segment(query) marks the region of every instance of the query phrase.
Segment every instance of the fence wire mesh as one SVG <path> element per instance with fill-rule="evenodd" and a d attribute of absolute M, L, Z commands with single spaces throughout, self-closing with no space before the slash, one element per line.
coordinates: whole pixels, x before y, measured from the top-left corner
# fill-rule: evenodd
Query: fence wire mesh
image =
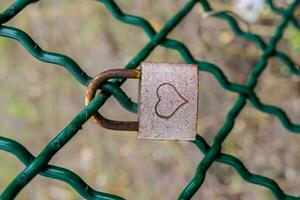
<path fill-rule="evenodd" d="M 284 200 L 300 199 L 299 197 L 286 194 L 273 179 L 256 174 L 251 173 L 238 158 L 221 152 L 222 144 L 233 128 L 237 117 L 249 100 L 254 107 L 260 111 L 276 117 L 286 129 L 294 133 L 300 133 L 300 124 L 294 124 L 281 108 L 261 102 L 254 91 L 260 76 L 265 69 L 270 58 L 277 57 L 288 69 L 293 74 L 299 76 L 300 72 L 296 63 L 285 53 L 276 48 L 278 42 L 282 39 L 284 31 L 289 24 L 294 25 L 299 31 L 300 25 L 296 18 L 294 13 L 299 4 L 300 0 L 294 0 L 285 8 L 276 6 L 272 0 L 268 0 L 267 3 L 275 14 L 279 15 L 281 19 L 268 43 L 263 40 L 261 36 L 242 29 L 239 25 L 236 17 L 228 12 L 214 12 L 209 2 L 205 0 L 189 0 L 157 33 L 146 19 L 124 13 L 113 0 L 98 0 L 104 4 L 113 16 L 121 22 L 141 28 L 149 38 L 149 42 L 131 59 L 124 69 L 135 69 L 159 45 L 176 51 L 181 55 L 185 62 L 197 64 L 200 71 L 212 74 L 221 86 L 226 90 L 239 94 L 234 104 L 229 111 L 222 128 L 218 131 L 210 146 L 199 134 L 193 143 L 204 155 L 196 170 L 195 175 L 177 199 L 190 199 L 202 185 L 207 171 L 214 162 L 219 162 L 230 166 L 246 181 L 269 189 L 277 199 Z M 83 125 L 105 102 L 112 94 L 123 107 L 132 112 L 137 112 L 137 103 L 133 102 L 120 88 L 125 79 L 114 79 L 102 86 L 102 92 L 88 105 L 82 109 L 62 131 L 58 133 L 56 137 L 50 141 L 37 157 L 33 156 L 26 148 L 17 142 L 8 138 L 0 137 L 0 149 L 13 154 L 27 167 L 20 172 L 1 194 L 0 199 L 5 200 L 14 199 L 23 188 L 38 174 L 44 176 L 66 182 L 84 198 L 89 199 L 106 199 L 115 200 L 124 198 L 118 196 L 97 191 L 93 189 L 88 185 L 76 174 L 70 170 L 47 164 L 51 159 L 63 146 L 67 144 Z M 254 43 L 260 48 L 261 52 L 259 59 L 249 75 L 246 84 L 239 84 L 230 82 L 219 67 L 208 62 L 195 59 L 184 43 L 166 37 L 196 5 L 201 6 L 204 11 L 209 13 L 213 16 L 227 22 L 235 35 Z M 93 79 L 85 73 L 77 63 L 65 55 L 44 51 L 22 30 L 13 27 L 2 25 L 14 17 L 30 4 L 38 2 L 38 0 L 17 0 L 8 8 L 0 14 L 0 36 L 16 40 L 24 46 L 31 55 L 42 62 L 55 64 L 68 70 L 71 75 L 85 87 Z"/>

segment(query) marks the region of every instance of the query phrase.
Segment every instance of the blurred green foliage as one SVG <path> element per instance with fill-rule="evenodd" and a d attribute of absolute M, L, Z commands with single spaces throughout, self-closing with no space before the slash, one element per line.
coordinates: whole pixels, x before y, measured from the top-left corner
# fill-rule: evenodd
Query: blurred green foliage
<path fill-rule="evenodd" d="M 5 62 L 6 58 L 7 60 L 9 46 L 8 43 L 10 41 L 4 38 L 0 38 L 0 62 Z"/>
<path fill-rule="evenodd" d="M 20 118 L 29 117 L 33 110 L 35 110 L 30 106 L 32 105 L 28 104 L 24 101 L 20 99 L 14 99 L 14 100 L 8 103 L 8 114 L 13 117 L 18 118 Z"/>
<path fill-rule="evenodd" d="M 299 52 L 300 52 L 300 34 L 299 30 L 298 30 L 293 26 L 290 25 L 287 30 L 286 38 L 287 38 L 289 45 L 294 51 Z"/>

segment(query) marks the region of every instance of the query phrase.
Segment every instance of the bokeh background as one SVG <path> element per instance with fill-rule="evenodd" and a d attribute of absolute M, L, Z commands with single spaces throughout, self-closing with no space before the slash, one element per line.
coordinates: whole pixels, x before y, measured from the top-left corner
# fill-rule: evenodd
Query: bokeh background
<path fill-rule="evenodd" d="M 195 169 L 203 156 L 195 146 L 187 142 L 138 141 L 135 132 L 127 133 L 107 130 L 99 127 L 89 120 L 78 134 L 51 160 L 51 164 L 68 168 L 80 175 L 94 189 L 119 195 L 127 199 L 140 200 L 158 200 L 175 199 L 193 176 Z M 35 59 L 16 41 L 0 38 L 0 135 L 14 139 L 21 143 L 35 155 L 63 128 L 84 105 L 85 88 L 77 82 L 66 70 L 51 64 L 42 63 Z M 149 40 L 141 29 L 118 22 L 107 10 L 102 3 L 96 1 L 76 0 L 69 1 L 47 0 L 29 6 L 7 24 L 24 30 L 45 50 L 65 54 L 72 57 L 91 77 L 109 68 L 122 68 Z M 248 103 L 238 118 L 235 127 L 223 146 L 223 151 L 234 155 L 241 159 L 250 171 L 272 178 L 289 194 L 300 196 L 300 137 L 287 131 L 276 118 L 259 112 Z M 254 44 L 234 36 L 228 25 L 223 21 L 210 17 L 203 19 L 203 12 L 199 4 L 169 36 L 185 43 L 197 59 L 204 60 L 217 64 L 232 82 L 244 83 L 250 71 L 257 62 L 260 51 Z M 263 102 L 279 106 L 285 110 L 293 122 L 300 123 L 300 78 L 290 74 L 285 66 L 278 59 L 274 58 L 269 61 L 267 70 L 263 73 L 255 90 Z M 205 183 L 192 199 L 236 200 L 275 199 L 268 190 L 245 182 L 229 167 L 215 163 L 208 172 Z M 224 91 L 211 74 L 203 72 L 200 75 L 200 89 L 198 133 L 210 142 L 223 123 L 226 114 L 237 97 L 234 93 Z M 280 20 L 262 0 L 216 0 L 210 2 L 215 10 L 231 10 L 237 13 L 250 24 L 251 31 L 260 35 L 267 41 L 272 35 L 276 25 Z M 115 0 L 124 12 L 145 17 L 158 30 L 162 27 L 166 20 L 175 14 L 186 1 L 182 0 Z M 20 194 L 16 199 L 49 200 L 69 200 L 82 199 L 71 187 L 59 181 L 37 176 Z M 0 150 L 0 191 L 3 191 L 5 187 L 24 167 L 15 157 Z M 288 53 L 296 63 L 300 63 L 300 33 L 291 25 L 286 31 L 278 48 Z M 114 99 L 110 99 L 100 111 L 107 117 L 120 120 L 125 119 L 136 120 L 137 116 L 122 109 Z M 145 60 L 159 62 L 183 62 L 182 58 L 174 51 L 159 47 Z M 122 88 L 137 102 L 138 82 L 130 79 Z M 13 0 L 0 0 L 1 12 L 11 4 Z M 275 0 L 276 5 L 286 6 L 290 0 Z M 241 22 L 242 28 L 248 28 Z"/>

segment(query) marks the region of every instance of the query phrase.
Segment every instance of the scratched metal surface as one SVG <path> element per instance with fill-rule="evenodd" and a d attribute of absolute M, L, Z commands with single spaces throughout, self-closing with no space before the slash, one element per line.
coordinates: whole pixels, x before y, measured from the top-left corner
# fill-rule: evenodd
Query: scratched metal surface
<path fill-rule="evenodd" d="M 154 139 L 177 140 L 194 140 L 196 136 L 198 105 L 198 70 L 196 65 L 182 64 L 152 63 L 142 63 L 141 68 L 141 76 L 139 100 L 139 139 Z"/>

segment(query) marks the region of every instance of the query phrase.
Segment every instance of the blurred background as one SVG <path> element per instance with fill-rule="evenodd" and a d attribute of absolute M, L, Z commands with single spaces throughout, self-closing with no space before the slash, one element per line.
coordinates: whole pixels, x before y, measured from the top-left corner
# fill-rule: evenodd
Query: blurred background
<path fill-rule="evenodd" d="M 162 200 L 175 199 L 193 176 L 197 165 L 203 156 L 195 146 L 187 142 L 138 141 L 135 132 L 123 132 L 111 131 L 101 128 L 89 120 L 75 137 L 51 160 L 51 164 L 57 165 L 70 169 L 78 174 L 96 190 L 116 194 L 131 200 Z M 84 105 L 85 88 L 81 85 L 64 69 L 51 64 L 45 64 L 35 59 L 16 41 L 0 37 L 0 83 L 1 87 L 0 106 L 0 135 L 11 138 L 21 143 L 35 155 L 63 128 Z M 141 29 L 121 23 L 114 19 L 102 3 L 94 1 L 78 0 L 69 1 L 47 0 L 31 5 L 7 24 L 24 30 L 45 50 L 65 54 L 73 58 L 91 77 L 109 68 L 122 68 L 149 40 Z M 257 173 L 274 179 L 285 192 L 296 196 L 300 196 L 300 137 L 287 131 L 276 118 L 257 111 L 249 102 L 236 121 L 234 129 L 223 145 L 223 151 L 237 156 L 251 172 Z M 224 21 L 211 17 L 203 19 L 203 12 L 199 4 L 192 11 L 169 36 L 183 42 L 188 46 L 195 58 L 217 64 L 232 82 L 244 83 L 250 71 L 257 62 L 261 51 L 253 44 L 235 36 Z M 278 106 L 284 109 L 294 123 L 300 123 L 300 78 L 292 75 L 278 59 L 272 58 L 260 79 L 256 91 L 262 102 Z M 271 200 L 275 199 L 268 190 L 243 181 L 230 167 L 215 163 L 209 170 L 204 185 L 192 199 L 236 200 L 249 200 L 258 199 Z M 238 96 L 221 88 L 213 76 L 205 72 L 200 72 L 199 113 L 198 133 L 210 142 L 223 124 L 226 114 Z M 210 2 L 215 10 L 231 10 L 237 13 L 250 24 L 251 31 L 262 36 L 265 41 L 269 40 L 280 18 L 272 12 L 263 0 L 219 0 Z M 185 4 L 185 0 L 131 0 L 125 1 L 115 0 L 124 12 L 145 17 L 157 30 Z M 75 191 L 66 184 L 59 181 L 37 176 L 20 194 L 16 199 L 49 200 L 73 200 L 82 199 Z M 0 192 L 4 189 L 10 181 L 25 167 L 12 155 L 0 150 Z M 300 63 L 300 33 L 293 26 L 289 26 L 277 48 L 288 53 L 296 63 Z M 114 99 L 110 98 L 100 111 L 107 117 L 120 120 L 127 119 L 136 120 L 138 116 L 122 109 Z M 158 46 L 146 61 L 177 63 L 183 61 L 178 53 Z M 137 80 L 129 80 L 122 87 L 137 103 L 138 85 Z M 1 12 L 11 4 L 13 0 L 0 0 Z M 274 0 L 277 5 L 286 6 L 290 0 Z M 245 24 L 240 23 L 241 27 L 246 28 Z"/>

